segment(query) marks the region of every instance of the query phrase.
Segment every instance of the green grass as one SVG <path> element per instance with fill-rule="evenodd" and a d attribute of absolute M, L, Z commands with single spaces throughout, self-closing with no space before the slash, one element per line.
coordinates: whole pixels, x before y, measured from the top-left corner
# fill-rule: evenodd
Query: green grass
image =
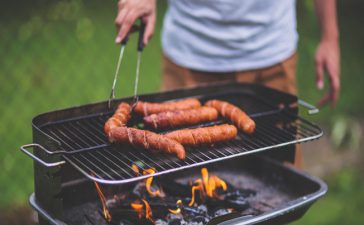
<path fill-rule="evenodd" d="M 21 8 L 18 3 L 9 3 L 9 9 L 5 8 L 0 9 L 0 136 L 0 207 L 16 204 L 24 204 L 33 190 L 32 161 L 18 151 L 20 145 L 31 142 L 31 118 L 40 113 L 61 108 L 104 100 L 108 97 L 119 51 L 119 47 L 114 44 L 115 30 L 113 23 L 116 11 L 115 1 L 46 1 L 39 0 L 29 2 L 24 0 Z M 342 115 L 360 116 L 363 112 L 364 106 L 360 92 L 364 84 L 362 58 L 364 34 L 362 27 L 364 19 L 359 8 L 364 4 L 354 1 L 340 1 L 339 6 L 342 58 L 342 93 L 340 101 L 336 109 L 323 108 L 320 114 L 309 118 L 330 127 L 332 115 Z M 349 191 L 339 188 L 334 188 L 341 179 L 339 175 L 330 180 L 330 192 L 324 199 L 320 200 L 299 224 L 356 224 L 362 218 L 354 215 L 363 207 L 363 182 L 351 182 L 354 188 Z M 298 26 L 300 34 L 298 75 L 299 97 L 313 103 L 317 102 L 321 94 L 315 87 L 313 56 L 319 37 L 311 1 L 299 1 L 298 12 Z M 161 55 L 160 32 L 165 4 L 160 1 L 156 32 L 153 40 L 144 51 L 141 64 L 140 93 L 158 91 L 160 84 L 160 61 Z M 117 88 L 117 97 L 132 95 L 133 83 L 136 64 L 136 37 L 133 36 L 127 46 Z M 350 174 L 355 174 L 355 170 L 348 170 Z M 17 10 L 17 15 L 13 14 L 11 10 Z M 358 180 L 358 176 L 353 176 L 353 180 Z"/>
<path fill-rule="evenodd" d="M 312 207 L 302 219 L 292 224 L 296 225 L 313 224 L 320 225 L 343 224 L 362 224 L 364 217 L 362 210 L 364 206 L 364 188 L 363 190 L 364 181 L 358 172 L 348 168 L 343 170 L 339 173 L 332 177 L 326 179 L 329 186 L 329 190 L 326 196 L 319 200 Z"/>
<path fill-rule="evenodd" d="M 0 153 L 0 205 L 7 205 L 17 203 L 24 203 L 33 189 L 32 166 L 32 161 L 18 150 L 20 145 L 31 142 L 31 119 L 37 114 L 51 110 L 105 100 L 109 97 L 110 91 L 120 47 L 114 44 L 115 33 L 114 20 L 116 6 L 114 2 L 109 1 L 101 3 L 96 1 L 71 1 L 67 4 L 62 1 L 40 5 L 29 5 L 22 10 L 18 18 L 11 15 L 2 14 L 5 18 L 0 20 L 1 29 L 0 34 L 1 41 L 0 56 L 0 99 L 1 104 L 0 125 L 1 148 Z M 160 84 L 160 63 L 161 53 L 159 32 L 156 32 L 154 39 L 143 52 L 141 66 L 140 93 L 158 91 Z M 116 91 L 117 97 L 132 95 L 136 64 L 136 34 L 130 38 L 121 67 L 121 72 Z M 163 13 L 160 13 L 156 30 L 160 30 Z"/>

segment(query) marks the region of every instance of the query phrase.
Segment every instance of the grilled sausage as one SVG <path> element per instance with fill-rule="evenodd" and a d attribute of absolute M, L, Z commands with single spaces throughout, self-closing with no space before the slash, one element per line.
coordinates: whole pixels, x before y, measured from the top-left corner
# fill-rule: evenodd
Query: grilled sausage
<path fill-rule="evenodd" d="M 150 131 L 133 128 L 129 128 L 125 126 L 123 127 L 118 127 L 111 130 L 109 138 L 110 142 L 125 143 L 131 144 L 133 146 L 138 148 L 142 148 L 147 150 L 167 153 L 176 155 L 179 159 L 184 160 L 185 158 L 185 149 L 181 144 L 174 140 L 162 135 L 160 135 Z"/>
<path fill-rule="evenodd" d="M 109 136 L 110 131 L 114 128 L 122 126 L 126 126 L 127 123 L 131 117 L 130 111 L 131 113 L 131 108 L 129 104 L 125 102 L 121 102 L 118 106 L 118 107 L 113 116 L 108 119 L 104 126 L 104 131 L 107 136 Z"/>
<path fill-rule="evenodd" d="M 237 129 L 234 125 L 225 124 L 221 125 L 214 126 L 191 129 L 185 129 L 173 131 L 169 133 L 165 134 L 165 136 L 174 140 L 175 140 L 183 145 L 196 146 L 204 144 L 211 144 L 219 142 L 227 141 L 233 139 L 237 136 Z"/>
<path fill-rule="evenodd" d="M 237 127 L 244 132 L 248 134 L 252 134 L 255 130 L 256 126 L 255 122 L 243 111 L 239 108 L 227 102 L 218 100 L 211 100 L 205 103 L 206 106 L 214 107 L 223 117 L 229 120 Z"/>
<path fill-rule="evenodd" d="M 159 114 L 154 114 L 144 117 L 144 123 L 150 127 L 155 129 L 164 128 L 170 128 L 191 125 L 198 124 L 204 122 L 215 121 L 218 117 L 218 113 L 215 108 L 209 107 L 204 106 L 199 108 L 184 110 L 171 111 L 158 113 Z"/>
<path fill-rule="evenodd" d="M 156 103 L 145 102 L 139 101 L 134 109 L 135 112 L 140 115 L 146 116 L 162 112 L 179 110 L 183 110 L 188 109 L 197 108 L 201 106 L 201 104 L 199 100 L 195 98 L 187 98 L 189 99 L 185 99 L 177 101 L 172 102 Z"/>

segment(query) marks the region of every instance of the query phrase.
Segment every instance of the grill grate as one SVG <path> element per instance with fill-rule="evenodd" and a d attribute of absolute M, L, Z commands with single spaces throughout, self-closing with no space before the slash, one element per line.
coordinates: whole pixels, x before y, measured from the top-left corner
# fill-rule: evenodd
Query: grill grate
<path fill-rule="evenodd" d="M 88 177 L 98 182 L 110 184 L 120 184 L 143 179 L 152 175 L 135 174 L 130 165 L 136 164 L 141 170 L 152 167 L 156 169 L 156 173 L 152 176 L 163 174 L 239 156 L 279 147 L 311 140 L 318 138 L 322 135 L 322 130 L 317 126 L 284 110 L 280 110 L 272 107 L 270 110 L 262 106 L 258 107 L 256 102 L 254 109 L 245 108 L 251 115 L 254 119 L 257 125 L 256 132 L 252 135 L 247 135 L 239 132 L 238 137 L 232 141 L 216 144 L 213 146 L 207 146 L 195 148 L 186 147 L 186 160 L 182 161 L 172 156 L 161 154 L 155 154 L 142 150 L 138 150 L 128 146 L 117 146 L 109 145 L 106 137 L 103 132 L 103 124 L 110 115 L 96 115 L 85 118 L 74 119 L 54 124 L 48 124 L 40 128 L 46 133 L 61 142 L 62 150 L 68 151 L 63 156 L 67 161 Z"/>

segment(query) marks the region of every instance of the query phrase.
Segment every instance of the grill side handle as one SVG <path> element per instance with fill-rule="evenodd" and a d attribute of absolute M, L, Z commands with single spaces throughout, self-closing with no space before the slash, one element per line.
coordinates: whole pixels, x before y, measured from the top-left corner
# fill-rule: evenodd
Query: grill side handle
<path fill-rule="evenodd" d="M 315 106 L 301 99 L 298 99 L 298 104 L 306 108 L 307 109 L 309 110 L 307 111 L 309 115 L 316 114 L 319 112 L 319 109 Z"/>
<path fill-rule="evenodd" d="M 30 157 L 38 163 L 46 167 L 51 168 L 49 167 L 54 167 L 62 165 L 66 163 L 67 162 L 63 160 L 61 161 L 50 163 L 48 163 L 39 158 L 29 151 L 27 150 L 30 148 L 34 148 L 36 147 L 51 155 L 63 153 L 63 151 L 58 151 L 52 152 L 48 150 L 44 147 L 38 144 L 34 143 L 30 144 L 22 145 L 20 148 L 21 151 Z"/>

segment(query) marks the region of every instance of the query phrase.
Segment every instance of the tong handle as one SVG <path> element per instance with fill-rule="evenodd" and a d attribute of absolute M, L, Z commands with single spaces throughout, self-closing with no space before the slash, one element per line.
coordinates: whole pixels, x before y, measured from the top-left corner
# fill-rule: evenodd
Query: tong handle
<path fill-rule="evenodd" d="M 121 45 L 126 45 L 129 39 L 129 35 L 128 35 L 122 40 Z"/>
<path fill-rule="evenodd" d="M 306 108 L 307 110 L 308 108 L 308 113 L 309 115 L 316 114 L 319 112 L 319 109 L 313 105 L 301 99 L 298 99 L 298 104 Z"/>
<path fill-rule="evenodd" d="M 38 163 L 46 167 L 54 167 L 62 165 L 66 163 L 66 161 L 61 161 L 52 163 L 48 163 L 44 161 L 27 150 L 28 148 L 32 148 L 37 147 L 49 154 L 51 155 L 54 154 L 58 154 L 63 152 L 64 151 L 51 152 L 41 145 L 34 143 L 30 144 L 22 145 L 20 148 L 21 151 L 30 157 Z"/>
<path fill-rule="evenodd" d="M 145 31 L 145 24 L 142 20 L 141 18 L 140 21 L 140 25 L 139 29 L 138 44 L 137 49 L 140 53 L 143 50 L 144 46 L 143 39 Z"/>

